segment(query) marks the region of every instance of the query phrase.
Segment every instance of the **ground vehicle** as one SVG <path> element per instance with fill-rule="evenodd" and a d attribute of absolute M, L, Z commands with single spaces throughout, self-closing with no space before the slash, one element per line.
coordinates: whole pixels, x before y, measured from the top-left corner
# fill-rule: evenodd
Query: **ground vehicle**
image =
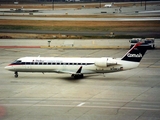
<path fill-rule="evenodd" d="M 146 39 L 138 38 L 133 38 L 130 40 L 128 41 L 132 44 L 130 44 L 130 48 L 132 48 L 136 43 L 141 42 L 142 42 L 141 46 L 148 46 L 148 48 L 154 49 L 155 47 L 155 38 L 144 38 Z"/>

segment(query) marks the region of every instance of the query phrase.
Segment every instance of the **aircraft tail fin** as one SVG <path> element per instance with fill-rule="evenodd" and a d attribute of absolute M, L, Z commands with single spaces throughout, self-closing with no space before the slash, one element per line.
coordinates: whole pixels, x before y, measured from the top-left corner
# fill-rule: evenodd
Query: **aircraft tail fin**
<path fill-rule="evenodd" d="M 147 47 L 145 46 L 139 46 L 143 43 L 138 42 L 140 43 L 135 44 L 122 58 L 121 60 L 129 61 L 134 62 L 140 62 L 142 58 L 147 50 Z"/>

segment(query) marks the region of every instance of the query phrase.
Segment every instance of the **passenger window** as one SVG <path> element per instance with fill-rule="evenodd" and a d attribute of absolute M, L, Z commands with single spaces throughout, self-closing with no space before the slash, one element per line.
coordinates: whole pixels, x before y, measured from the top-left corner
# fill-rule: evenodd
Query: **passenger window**
<path fill-rule="evenodd" d="M 31 63 L 29 62 L 24 63 L 27 65 L 28 65 Z"/>

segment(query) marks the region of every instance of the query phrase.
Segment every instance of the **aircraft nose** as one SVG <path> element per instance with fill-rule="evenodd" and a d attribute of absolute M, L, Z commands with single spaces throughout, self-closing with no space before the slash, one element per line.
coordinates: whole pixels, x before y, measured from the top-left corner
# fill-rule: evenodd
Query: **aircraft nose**
<path fill-rule="evenodd" d="M 7 70 L 13 70 L 14 69 L 13 66 L 12 66 L 9 65 L 4 68 Z"/>

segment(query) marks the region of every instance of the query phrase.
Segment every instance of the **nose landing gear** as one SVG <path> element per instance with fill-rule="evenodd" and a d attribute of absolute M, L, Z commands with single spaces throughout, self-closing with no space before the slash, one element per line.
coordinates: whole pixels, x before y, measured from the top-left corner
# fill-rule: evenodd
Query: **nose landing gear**
<path fill-rule="evenodd" d="M 16 70 L 15 72 L 14 75 L 15 73 L 14 77 L 17 78 L 18 78 L 18 72 Z"/>

